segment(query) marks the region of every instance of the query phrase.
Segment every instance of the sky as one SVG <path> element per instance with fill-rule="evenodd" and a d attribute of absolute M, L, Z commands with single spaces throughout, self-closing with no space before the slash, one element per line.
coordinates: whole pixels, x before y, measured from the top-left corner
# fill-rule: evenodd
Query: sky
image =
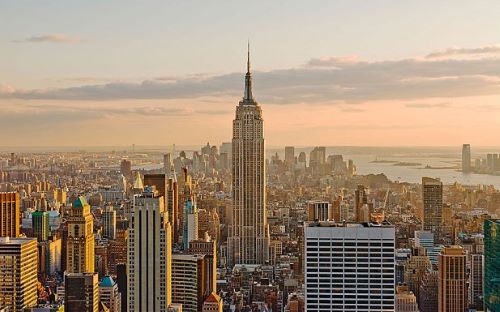
<path fill-rule="evenodd" d="M 0 120 L 1 146 L 72 146 L 183 145 L 196 145 L 209 141 L 214 144 L 230 141 L 235 108 L 243 94 L 247 41 L 250 41 L 254 96 L 263 109 L 266 143 L 272 146 L 292 145 L 395 146 L 451 146 L 469 143 L 475 146 L 500 146 L 500 1 L 462 0 L 425 1 L 362 1 L 129 1 L 119 0 L 56 1 L 0 1 Z"/>

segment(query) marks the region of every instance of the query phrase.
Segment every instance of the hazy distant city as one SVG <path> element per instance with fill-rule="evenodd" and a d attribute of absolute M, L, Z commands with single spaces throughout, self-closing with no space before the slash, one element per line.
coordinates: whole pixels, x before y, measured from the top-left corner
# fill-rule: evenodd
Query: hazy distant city
<path fill-rule="evenodd" d="M 286 4 L 260 2 L 243 3 L 144 1 L 139 4 L 112 0 L 67 4 L 29 2 L 0 3 L 0 50 L 5 52 L 0 65 L 0 312 L 317 312 L 338 311 L 363 312 L 500 312 L 500 88 L 500 5 L 459 1 L 397 3 L 293 1 Z"/>

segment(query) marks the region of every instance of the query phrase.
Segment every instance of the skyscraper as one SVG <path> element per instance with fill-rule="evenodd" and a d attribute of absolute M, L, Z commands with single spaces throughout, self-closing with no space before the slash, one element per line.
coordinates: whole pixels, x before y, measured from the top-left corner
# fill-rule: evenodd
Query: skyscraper
<path fill-rule="evenodd" d="M 232 156 L 232 221 L 229 228 L 228 249 L 228 259 L 229 265 L 240 264 L 263 264 L 268 260 L 269 232 L 267 221 L 266 198 L 265 153 L 265 146 L 263 126 L 262 109 L 254 99 L 252 93 L 252 79 L 250 69 L 250 60 L 248 51 L 247 70 L 245 78 L 245 89 L 244 96 L 236 109 L 236 115 L 233 121 Z"/>
<path fill-rule="evenodd" d="M 186 167 L 184 170 L 184 198 L 185 200 L 183 210 L 183 226 L 182 233 L 183 247 L 186 251 L 189 247 L 189 242 L 198 239 L 198 211 L 196 202 L 196 198 L 193 191 L 192 178 L 187 172 Z"/>
<path fill-rule="evenodd" d="M 305 229 L 305 311 L 395 311 L 395 227 L 387 223 L 374 225 L 370 223 L 345 223 L 320 222 L 308 224 Z"/>
<path fill-rule="evenodd" d="M 33 238 L 22 238 L 0 237 L 0 308 L 8 307 L 8 311 L 19 312 L 26 308 L 37 304 L 37 272 L 38 260 L 37 241 Z"/>
<path fill-rule="evenodd" d="M 98 273 L 69 273 L 65 275 L 65 284 L 64 311 L 99 312 L 99 298 Z"/>
<path fill-rule="evenodd" d="M 440 230 L 442 222 L 443 198 L 443 186 L 440 180 L 427 177 L 422 177 L 423 201 L 424 214 L 423 227 L 424 231 L 430 231 L 436 234 L 435 236 L 439 239 L 440 235 Z"/>
<path fill-rule="evenodd" d="M 171 263 L 172 259 L 171 228 L 165 208 L 163 199 L 153 187 L 146 187 L 143 194 L 133 196 L 133 208 L 130 218 L 129 226 L 127 283 L 128 287 L 128 311 L 142 311 L 165 312 L 171 301 Z"/>
<path fill-rule="evenodd" d="M 465 252 L 461 246 L 451 246 L 444 248 L 439 256 L 438 281 L 438 312 L 455 312 L 464 311 L 467 307 L 467 300 L 466 257 Z"/>
<path fill-rule="evenodd" d="M 109 311 L 110 312 L 121 312 L 121 295 L 118 290 L 118 286 L 116 282 L 109 276 L 105 276 L 99 284 L 99 291 L 100 299 L 101 303 L 105 304 Z"/>
<path fill-rule="evenodd" d="M 468 296 L 469 306 L 482 311 L 483 303 L 483 264 L 484 258 L 482 254 L 476 254 L 475 253 L 468 255 L 468 257 L 470 270 L 468 278 Z"/>
<path fill-rule="evenodd" d="M 369 222 L 370 220 L 370 211 L 368 201 L 368 196 L 367 189 L 362 185 L 358 185 L 356 190 L 355 191 L 355 221 L 358 222 Z"/>
<path fill-rule="evenodd" d="M 122 159 L 120 165 L 120 170 L 121 174 L 127 178 L 130 178 L 132 173 L 132 168 L 131 161 L 130 161 L 126 159 Z"/>
<path fill-rule="evenodd" d="M 18 237 L 20 233 L 20 198 L 19 193 L 15 192 L 0 192 L 0 237 Z"/>
<path fill-rule="evenodd" d="M 484 223 L 484 310 L 488 312 L 500 311 L 500 219 L 494 220 L 485 220 Z"/>
<path fill-rule="evenodd" d="M 90 206 L 84 197 L 80 196 L 74 201 L 70 210 L 70 214 L 67 220 L 68 231 L 67 244 L 66 269 L 68 273 L 79 273 L 94 272 L 94 245 L 95 243 L 93 231 L 93 217 L 90 211 Z"/>
<path fill-rule="evenodd" d="M 329 202 L 325 201 L 309 201 L 307 204 L 307 221 L 339 221 L 340 216 L 334 216 L 334 210 Z"/>
<path fill-rule="evenodd" d="M 179 224 L 179 192 L 177 178 L 174 165 L 172 163 L 170 166 L 170 172 L 168 177 L 166 195 L 166 209 L 168 212 L 169 221 L 171 225 L 172 231 L 172 243 L 177 243 L 179 238 L 180 225 Z"/>
<path fill-rule="evenodd" d="M 50 234 L 49 221 L 49 217 L 48 212 L 39 210 L 32 213 L 32 222 L 33 236 L 36 237 L 39 242 L 47 241 Z"/>
<path fill-rule="evenodd" d="M 285 162 L 289 167 L 290 169 L 290 166 L 294 165 L 295 161 L 295 148 L 292 146 L 286 146 L 285 149 Z"/>
<path fill-rule="evenodd" d="M 471 148 L 470 144 L 463 144 L 462 151 L 462 172 L 467 173 L 471 172 Z"/>
<path fill-rule="evenodd" d="M 172 257 L 172 302 L 182 304 L 184 312 L 194 312 L 201 311 L 204 300 L 216 289 L 212 289 L 212 286 L 215 282 L 215 276 L 211 262 L 206 259 L 205 255 L 197 254 L 174 254 Z"/>
<path fill-rule="evenodd" d="M 109 239 L 115 240 L 116 236 L 116 212 L 113 207 L 114 206 L 109 206 L 107 207 L 106 207 L 102 214 L 103 236 Z"/>

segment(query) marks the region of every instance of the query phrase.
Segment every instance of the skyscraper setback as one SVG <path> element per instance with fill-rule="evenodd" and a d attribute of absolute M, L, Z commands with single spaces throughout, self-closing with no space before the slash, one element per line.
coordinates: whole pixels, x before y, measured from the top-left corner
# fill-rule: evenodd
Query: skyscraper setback
<path fill-rule="evenodd" d="M 265 151 L 265 145 L 263 127 L 262 109 L 254 99 L 252 93 L 252 79 L 250 69 L 250 56 L 248 51 L 247 70 L 245 78 L 245 87 L 244 96 L 236 109 L 236 116 L 233 122 L 232 155 L 232 221 L 229 228 L 228 249 L 228 261 L 230 265 L 237 264 L 263 264 L 268 260 L 269 232 L 267 221 L 266 202 Z"/>

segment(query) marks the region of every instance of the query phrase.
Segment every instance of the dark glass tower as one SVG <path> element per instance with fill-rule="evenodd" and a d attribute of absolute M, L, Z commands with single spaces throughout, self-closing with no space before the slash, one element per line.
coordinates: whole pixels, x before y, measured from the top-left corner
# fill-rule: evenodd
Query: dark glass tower
<path fill-rule="evenodd" d="M 500 219 L 495 220 L 485 220 L 484 225 L 484 311 L 500 311 Z"/>

